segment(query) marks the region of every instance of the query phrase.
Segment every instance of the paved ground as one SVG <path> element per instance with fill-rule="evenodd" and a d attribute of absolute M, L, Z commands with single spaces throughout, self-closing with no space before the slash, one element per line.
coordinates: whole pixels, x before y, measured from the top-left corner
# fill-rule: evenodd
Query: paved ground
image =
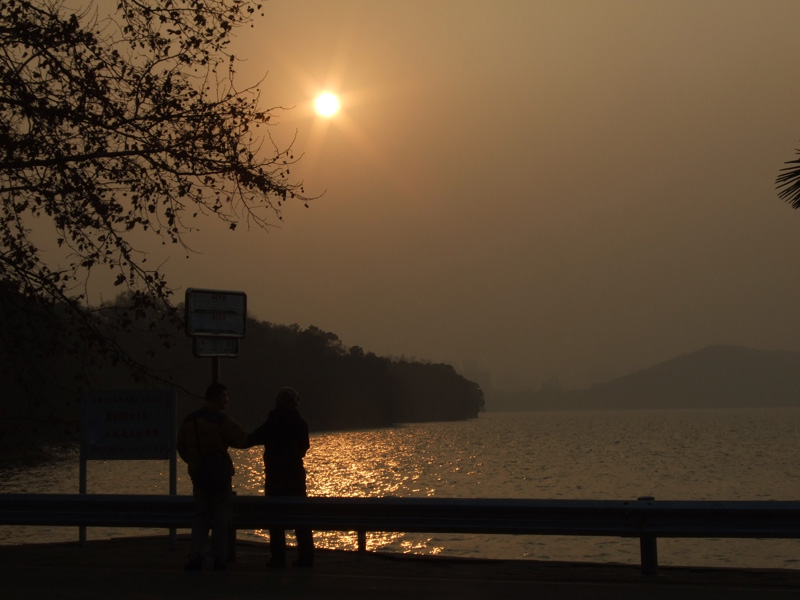
<path fill-rule="evenodd" d="M 272 598 L 379 598 L 383 600 L 425 598 L 468 600 L 482 598 L 557 598 L 561 600 L 590 599 L 678 599 L 685 600 L 722 598 L 732 600 L 756 598 L 763 600 L 800 598 L 800 570 L 741 570 L 662 567 L 656 577 L 647 578 L 634 566 L 526 561 L 501 561 L 466 559 L 336 551 L 318 551 L 314 568 L 266 569 L 267 547 L 261 543 L 239 541 L 237 561 L 225 572 L 184 573 L 182 568 L 188 547 L 187 538 L 180 536 L 177 549 L 170 549 L 167 537 L 122 538 L 105 541 L 92 541 L 82 547 L 76 543 L 0 546 L 0 586 L 4 597 L 16 600 L 31 598 L 101 600 L 203 599 L 218 598 L 237 600 Z"/>

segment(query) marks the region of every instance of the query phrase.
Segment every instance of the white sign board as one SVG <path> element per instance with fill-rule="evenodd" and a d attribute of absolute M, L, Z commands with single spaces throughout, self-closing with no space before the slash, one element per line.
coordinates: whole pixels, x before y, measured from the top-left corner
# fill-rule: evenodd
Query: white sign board
<path fill-rule="evenodd" d="M 186 329 L 188 336 L 223 336 L 240 338 L 245 336 L 246 320 L 246 294 L 242 292 L 218 290 L 211 290 L 188 288 L 185 295 Z"/>
<path fill-rule="evenodd" d="M 84 413 L 83 444 L 84 458 L 88 460 L 140 459 L 169 459 L 176 438 L 176 394 L 174 390 L 135 390 L 131 391 L 91 391 L 84 394 Z"/>

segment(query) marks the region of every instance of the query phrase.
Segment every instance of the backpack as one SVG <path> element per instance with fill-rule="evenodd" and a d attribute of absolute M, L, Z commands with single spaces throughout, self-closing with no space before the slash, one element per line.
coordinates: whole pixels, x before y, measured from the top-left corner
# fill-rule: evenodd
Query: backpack
<path fill-rule="evenodd" d="M 198 461 L 198 468 L 191 478 L 194 485 L 201 488 L 212 491 L 222 491 L 230 488 L 232 479 L 231 472 L 231 459 L 226 452 L 215 451 L 207 454 L 201 454 Z M 199 433 L 197 426 L 197 419 L 202 418 L 215 424 L 219 425 L 224 422 L 225 417 L 221 413 L 205 410 L 199 410 L 187 416 L 186 421 L 191 420 L 195 422 L 195 433 L 197 437 L 198 451 L 200 447 Z"/>

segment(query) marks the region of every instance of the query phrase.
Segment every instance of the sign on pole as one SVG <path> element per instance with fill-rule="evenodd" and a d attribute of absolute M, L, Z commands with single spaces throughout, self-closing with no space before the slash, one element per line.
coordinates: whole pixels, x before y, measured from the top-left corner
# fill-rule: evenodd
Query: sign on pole
<path fill-rule="evenodd" d="M 195 357 L 212 357 L 212 382 L 219 382 L 219 357 L 234 357 L 238 355 L 238 339 L 245 337 L 246 321 L 246 294 L 238 291 L 215 290 L 188 288 L 185 295 L 185 318 L 187 335 L 192 336 Z"/>
<path fill-rule="evenodd" d="M 187 334 L 191 336 L 224 336 L 240 338 L 245 337 L 246 321 L 246 294 L 242 292 L 188 288 L 185 295 L 186 326 Z"/>
<path fill-rule="evenodd" d="M 79 494 L 87 494 L 87 461 L 92 460 L 169 460 L 169 495 L 177 494 L 177 453 L 176 446 L 177 424 L 177 395 L 175 389 L 165 390 L 89 391 L 82 394 L 83 412 L 79 465 Z M 79 539 L 82 545 L 86 540 L 86 526 L 79 526 Z M 176 529 L 170 528 L 170 547 L 174 548 L 176 544 Z"/>
<path fill-rule="evenodd" d="M 174 390 L 134 390 L 130 391 L 94 391 L 85 393 L 84 457 L 89 460 L 103 460 L 130 459 L 134 460 L 169 459 L 175 443 L 175 413 L 176 395 Z"/>

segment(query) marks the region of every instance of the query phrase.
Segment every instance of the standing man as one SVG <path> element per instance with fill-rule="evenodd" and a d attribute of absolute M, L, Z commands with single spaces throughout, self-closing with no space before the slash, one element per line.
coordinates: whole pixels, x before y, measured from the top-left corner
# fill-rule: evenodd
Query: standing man
<path fill-rule="evenodd" d="M 264 445 L 265 487 L 265 494 L 270 497 L 306 497 L 306 474 L 303 459 L 310 446 L 307 425 L 299 413 L 297 408 L 300 398 L 298 392 L 292 388 L 284 387 L 277 392 L 275 409 L 271 410 L 266 421 L 253 432 L 248 435 L 246 446 Z M 302 567 L 310 567 L 313 563 L 313 535 L 311 529 L 302 528 L 295 530 L 299 557 L 293 564 Z M 270 567 L 283 567 L 286 563 L 286 550 L 285 529 L 269 529 L 271 558 Z"/>
<path fill-rule="evenodd" d="M 213 383 L 206 389 L 205 402 L 201 409 L 190 414 L 184 419 L 178 432 L 177 449 L 180 456 L 187 464 L 193 487 L 194 511 L 191 539 L 191 551 L 185 570 L 198 571 L 203 569 L 203 551 L 210 527 L 212 529 L 212 557 L 215 570 L 225 570 L 231 510 L 233 463 L 228 452 L 229 447 L 242 448 L 246 441 L 246 433 L 240 425 L 222 412 L 229 400 L 227 387 L 219 383 Z"/>

